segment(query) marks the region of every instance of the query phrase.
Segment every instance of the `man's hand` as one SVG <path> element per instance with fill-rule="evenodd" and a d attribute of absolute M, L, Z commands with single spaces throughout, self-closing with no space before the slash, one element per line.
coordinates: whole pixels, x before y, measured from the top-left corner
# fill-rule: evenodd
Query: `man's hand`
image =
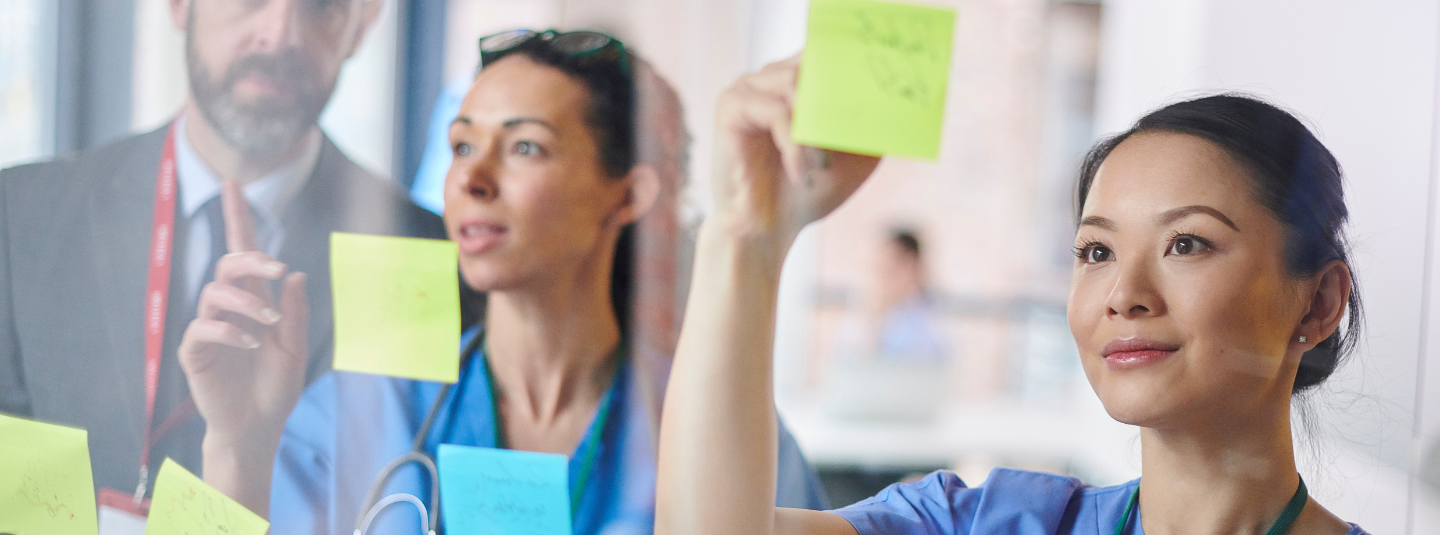
<path fill-rule="evenodd" d="M 197 316 L 186 329 L 179 350 L 179 361 L 185 373 L 198 410 L 207 425 L 204 448 L 206 480 L 263 516 L 268 508 L 269 483 L 273 460 L 283 428 L 303 389 L 308 356 L 307 339 L 308 310 L 305 295 L 305 274 L 296 272 L 286 275 L 287 266 L 258 251 L 251 211 L 237 183 L 225 179 L 221 190 L 228 253 L 217 262 L 214 281 L 207 284 L 200 293 Z M 266 281 L 283 279 L 279 307 L 274 306 Z M 253 480 L 232 480 L 248 472 L 253 473 Z"/>

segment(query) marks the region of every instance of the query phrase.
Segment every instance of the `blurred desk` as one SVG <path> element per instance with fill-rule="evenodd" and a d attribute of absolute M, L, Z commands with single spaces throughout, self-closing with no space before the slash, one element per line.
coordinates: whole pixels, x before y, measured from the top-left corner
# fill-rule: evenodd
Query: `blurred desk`
<path fill-rule="evenodd" d="M 1079 399 L 1066 403 L 1052 403 L 1039 407 L 1016 403 L 958 404 L 947 405 L 930 421 L 904 421 L 837 418 L 815 403 L 800 403 L 782 407 L 782 416 L 810 462 L 820 470 L 855 469 L 878 471 L 928 470 L 941 467 L 959 468 L 978 459 L 995 465 L 1020 468 L 1051 467 L 1081 477 L 1092 484 L 1107 485 L 1127 481 L 1139 476 L 1139 445 L 1137 429 L 1110 419 L 1090 393 L 1090 400 Z M 973 486 L 975 475 L 959 470 Z"/>

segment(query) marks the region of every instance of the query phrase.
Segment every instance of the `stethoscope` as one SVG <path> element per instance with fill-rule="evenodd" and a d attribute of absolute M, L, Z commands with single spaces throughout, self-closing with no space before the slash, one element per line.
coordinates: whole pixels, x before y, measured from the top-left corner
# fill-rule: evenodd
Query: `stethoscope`
<path fill-rule="evenodd" d="M 410 503 L 419 510 L 421 532 L 430 535 L 435 535 L 440 506 L 438 469 L 432 456 L 425 451 L 424 445 L 440 409 L 444 403 L 453 384 L 445 384 L 434 401 L 413 441 L 411 451 L 394 458 L 381 470 L 368 491 L 355 525 L 354 535 L 364 535 L 377 515 L 388 506 L 399 503 Z M 430 500 L 431 507 L 427 510 L 424 502 L 416 496 L 406 493 L 391 494 L 377 500 L 386 483 L 397 469 L 411 462 L 420 464 L 429 473 L 431 485 Z M 460 354 L 460 368 L 464 367 L 483 342 L 485 333 L 479 332 L 467 342 Z"/>

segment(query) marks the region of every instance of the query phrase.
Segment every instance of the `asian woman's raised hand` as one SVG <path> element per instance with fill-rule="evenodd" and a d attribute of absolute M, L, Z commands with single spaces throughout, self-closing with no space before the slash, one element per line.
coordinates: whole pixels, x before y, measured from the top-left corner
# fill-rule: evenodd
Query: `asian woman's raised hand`
<path fill-rule="evenodd" d="M 741 78 L 721 96 L 717 111 L 717 163 L 712 178 L 716 201 L 715 212 L 700 230 L 687 309 L 662 415 L 657 487 L 656 532 L 662 535 L 774 534 L 854 535 L 854 528 L 842 518 L 828 513 L 776 508 L 777 420 L 773 396 L 772 355 L 779 276 L 784 257 L 801 228 L 838 208 L 864 181 L 878 164 L 878 158 L 800 147 L 789 138 L 799 59 L 794 57 Z"/>
<path fill-rule="evenodd" d="M 197 408 L 207 425 L 202 452 L 205 481 L 262 516 L 267 516 L 273 460 L 286 421 L 303 390 L 308 354 L 307 334 L 308 312 L 304 273 L 287 273 L 286 266 L 257 250 L 253 220 L 237 183 L 226 179 L 221 191 L 229 254 L 222 256 L 215 267 L 215 280 L 201 289 L 197 316 L 186 329 L 177 353 Z M 271 280 L 282 280 L 278 306 L 265 283 Z"/>
<path fill-rule="evenodd" d="M 879 158 L 801 146 L 791 140 L 791 125 L 800 59 L 798 55 L 741 77 L 720 96 L 717 108 L 716 171 L 712 179 L 717 208 L 710 219 L 733 236 L 760 242 L 776 248 L 773 252 L 782 258 L 789 245 L 804 226 L 827 215 L 842 203 L 863 183 L 879 162 Z"/>

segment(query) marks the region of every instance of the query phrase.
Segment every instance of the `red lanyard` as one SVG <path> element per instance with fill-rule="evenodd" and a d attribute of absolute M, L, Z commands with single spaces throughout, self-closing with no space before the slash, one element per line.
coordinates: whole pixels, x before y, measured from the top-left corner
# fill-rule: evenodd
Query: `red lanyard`
<path fill-rule="evenodd" d="M 176 201 L 178 187 L 174 150 L 176 128 L 172 125 L 167 135 L 157 175 L 149 263 L 144 320 L 145 344 L 145 369 L 144 376 L 146 391 L 144 430 L 138 482 L 135 497 L 137 503 L 144 497 L 148 484 L 148 464 L 153 440 L 152 429 L 155 402 L 164 337 L 166 313 L 169 297 Z"/>

